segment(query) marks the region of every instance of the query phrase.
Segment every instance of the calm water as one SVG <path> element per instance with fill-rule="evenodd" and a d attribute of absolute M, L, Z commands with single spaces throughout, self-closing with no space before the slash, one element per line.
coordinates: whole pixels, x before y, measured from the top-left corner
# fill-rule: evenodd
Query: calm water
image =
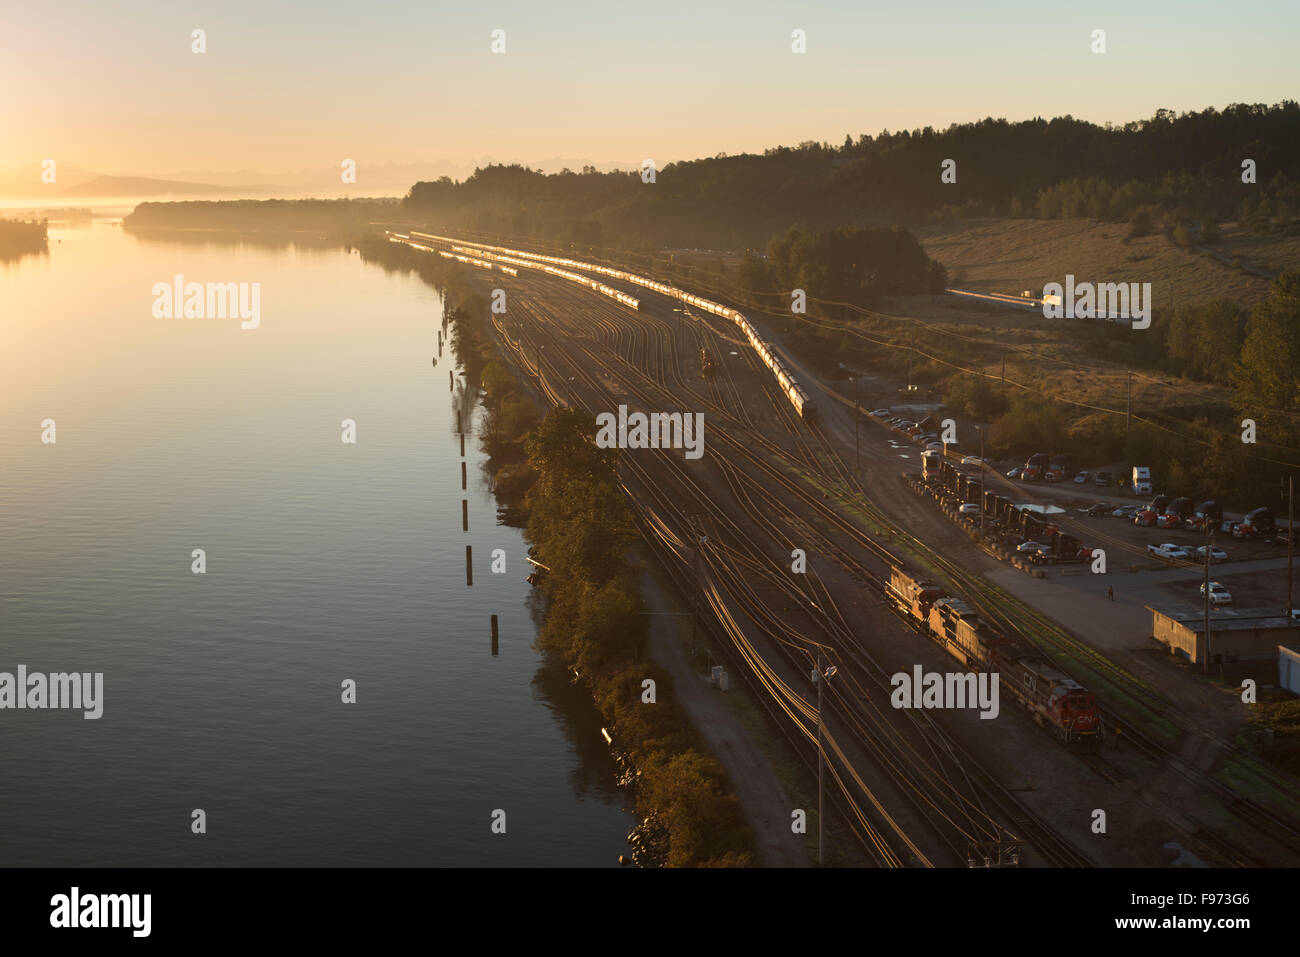
<path fill-rule="evenodd" d="M 615 865 L 632 824 L 588 702 L 533 652 L 524 543 L 518 532 L 497 525 L 475 438 L 466 441 L 470 491 L 462 493 L 454 409 L 472 401 L 448 385 L 449 353 L 432 366 L 443 315 L 437 293 L 410 277 L 389 275 L 340 250 L 137 239 L 114 225 L 51 231 L 50 255 L 0 265 L 0 670 L 104 672 L 104 717 L 86 721 L 78 711 L 0 711 L 0 864 Z M 261 282 L 261 327 L 242 331 L 236 319 L 154 319 L 152 286 L 179 273 L 192 282 Z M 490 655 L 489 617 L 501 616 L 500 657 Z M 493 548 L 506 551 L 507 575 L 488 573 Z M 474 587 L 464 585 L 464 547 L 475 550 Z M 191 811 L 206 811 L 207 835 L 191 835 Z M 357 704 L 340 702 L 343 679 L 356 680 Z M 493 810 L 506 810 L 507 834 L 490 833 Z M 345 417 L 357 421 L 357 444 L 340 441 Z M 207 574 L 190 572 L 195 548 L 206 549 Z M 41 442 L 43 419 L 56 422 L 56 444 Z M 461 497 L 469 499 L 470 534 L 461 532 Z"/>

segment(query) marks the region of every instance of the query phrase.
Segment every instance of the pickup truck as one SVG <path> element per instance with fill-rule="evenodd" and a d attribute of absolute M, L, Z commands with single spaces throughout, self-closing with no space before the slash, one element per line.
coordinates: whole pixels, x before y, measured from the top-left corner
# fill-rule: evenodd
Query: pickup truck
<path fill-rule="evenodd" d="M 1230 592 L 1220 583 L 1212 580 L 1209 584 L 1209 598 L 1210 604 L 1216 606 L 1232 604 L 1232 598 Z M 1206 594 L 1206 585 L 1203 583 L 1200 587 L 1200 592 L 1203 599 Z"/>
<path fill-rule="evenodd" d="M 1167 560 L 1180 559 L 1185 560 L 1191 558 L 1191 552 L 1187 547 L 1168 543 L 1157 545 L 1148 545 L 1147 550 L 1150 555 Z"/>

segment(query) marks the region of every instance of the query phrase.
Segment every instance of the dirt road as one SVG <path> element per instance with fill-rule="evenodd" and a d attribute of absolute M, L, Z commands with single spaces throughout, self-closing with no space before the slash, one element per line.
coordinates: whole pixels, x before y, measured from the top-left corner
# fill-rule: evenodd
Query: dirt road
<path fill-rule="evenodd" d="M 655 662 L 670 672 L 681 707 L 728 773 L 755 836 L 760 863 L 767 867 L 805 867 L 809 865 L 806 837 L 791 832 L 791 813 L 793 806 L 768 758 L 747 732 L 718 691 L 693 669 L 686 650 L 676 636 L 676 618 L 662 614 L 681 610 L 669 601 L 658 583 L 648 574 L 643 576 L 642 594 L 652 614 L 650 629 L 650 651 Z"/>

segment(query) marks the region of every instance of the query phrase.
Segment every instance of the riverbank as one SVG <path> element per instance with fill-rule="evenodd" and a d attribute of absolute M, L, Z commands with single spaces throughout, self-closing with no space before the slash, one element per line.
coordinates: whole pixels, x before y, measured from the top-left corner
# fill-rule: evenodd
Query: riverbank
<path fill-rule="evenodd" d="M 549 569 L 536 580 L 545 613 L 536 646 L 585 684 L 604 720 L 613 746 L 627 766 L 626 781 L 644 824 L 638 831 L 634 861 L 648 866 L 753 866 L 754 836 L 727 773 L 683 714 L 671 673 L 650 659 L 647 620 L 640 592 L 640 569 L 627 557 L 638 536 L 616 473 L 617 452 L 595 448 L 593 423 L 582 412 L 553 408 L 542 420 L 536 405 L 498 355 L 487 327 L 487 301 L 459 266 L 373 236 L 360 242 L 361 256 L 391 269 L 413 271 L 443 292 L 454 343 L 471 386 L 481 387 L 487 416 L 480 440 L 490 457 L 495 489 L 504 517 L 526 529 L 535 559 Z"/>

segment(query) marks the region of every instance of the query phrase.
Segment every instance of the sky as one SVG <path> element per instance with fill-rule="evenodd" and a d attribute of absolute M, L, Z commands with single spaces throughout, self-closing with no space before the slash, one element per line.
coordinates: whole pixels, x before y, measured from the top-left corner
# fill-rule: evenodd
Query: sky
<path fill-rule="evenodd" d="M 794 3 L 657 0 L 653 2 L 342 2 L 85 0 L 0 0 L 0 168 L 56 159 L 103 173 L 157 175 L 199 170 L 279 172 L 337 167 L 344 158 L 367 164 L 514 159 L 534 163 L 557 157 L 632 165 L 750 151 L 808 140 L 843 141 L 844 136 L 981 119 L 1064 115 L 1119 124 L 1167 108 L 1182 111 L 1241 102 L 1277 102 L 1300 94 L 1300 3 L 1122 2 L 820 2 Z M 1106 54 L 1091 53 L 1094 29 L 1106 30 Z M 206 31 L 206 53 L 192 53 L 192 30 Z M 492 30 L 505 30 L 506 53 L 491 52 Z M 791 33 L 805 30 L 807 53 L 793 54 Z"/>

